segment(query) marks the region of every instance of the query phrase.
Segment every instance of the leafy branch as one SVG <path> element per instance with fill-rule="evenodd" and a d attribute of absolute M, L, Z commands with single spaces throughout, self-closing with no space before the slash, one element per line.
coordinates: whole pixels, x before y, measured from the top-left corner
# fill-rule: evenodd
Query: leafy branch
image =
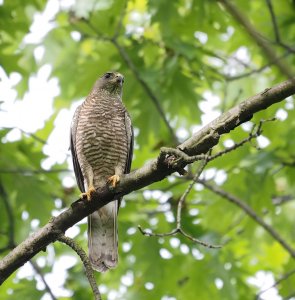
<path fill-rule="evenodd" d="M 193 178 L 191 182 L 180 198 L 178 202 L 177 209 L 177 214 L 176 227 L 171 231 L 167 233 L 154 233 L 149 230 L 145 230 L 138 224 L 138 228 L 141 233 L 146 236 L 153 237 L 151 236 L 159 237 L 163 237 L 181 234 L 183 235 L 192 241 L 208 248 L 220 248 L 223 246 L 216 245 L 212 245 L 191 236 L 187 234 L 184 230 L 181 225 L 182 212 L 182 208 L 186 199 L 188 195 L 191 191 L 195 183 L 204 183 L 203 181 L 199 180 L 200 176 L 208 162 L 213 160 L 225 154 L 235 150 L 253 139 L 258 137 L 262 132 L 262 125 L 266 122 L 273 121 L 276 119 L 274 118 L 266 120 L 261 120 L 256 129 L 256 125 L 254 125 L 248 137 L 228 148 L 213 155 L 205 154 L 198 155 L 194 156 L 190 156 L 181 151 L 177 149 L 169 148 L 161 148 L 161 155 L 171 155 L 173 156 L 167 157 L 170 161 L 170 165 L 174 163 L 177 168 L 177 163 L 182 162 L 189 164 L 202 159 L 202 162 Z"/>
<path fill-rule="evenodd" d="M 5 257 L 0 262 L 0 283 L 2 283 L 17 269 L 52 242 L 56 241 L 69 228 L 91 213 L 113 200 L 115 196 L 123 196 L 131 192 L 142 188 L 152 183 L 162 180 L 167 176 L 178 171 L 179 167 L 183 168 L 187 165 L 183 161 L 179 166 L 175 167 L 171 166 L 167 160 L 160 153 L 159 157 L 151 161 L 142 167 L 122 177 L 120 182 L 115 190 L 110 190 L 107 185 L 97 190 L 93 197 L 92 201 L 84 201 L 80 199 L 73 203 L 70 208 L 53 218 L 42 228 L 37 231 L 16 247 Z M 234 129 L 243 123 L 251 119 L 254 113 L 263 110 L 272 105 L 283 100 L 289 96 L 295 94 L 295 89 L 294 80 L 290 79 L 247 99 L 221 115 L 177 147 L 177 149 L 190 156 L 194 156 L 206 153 L 218 143 L 220 136 Z M 289 251 L 295 255 L 293 249 L 289 249 Z M 286 249 L 289 247 L 284 245 Z"/>
<path fill-rule="evenodd" d="M 218 187 L 211 184 L 204 180 L 198 179 L 198 181 L 197 182 L 201 184 L 209 190 L 218 195 L 237 206 L 241 209 L 250 217 L 257 223 L 267 231 L 276 241 L 280 243 L 283 248 L 294 258 L 295 258 L 295 249 L 292 248 L 280 235 L 277 231 L 263 220 L 253 209 L 240 199 L 237 197 L 225 191 Z"/>
<path fill-rule="evenodd" d="M 185 231 L 182 227 L 181 224 L 181 216 L 182 208 L 188 195 L 192 189 L 194 185 L 200 176 L 206 165 L 208 161 L 205 157 L 198 169 L 194 178 L 185 191 L 178 202 L 177 211 L 176 228 L 171 231 L 172 232 L 164 233 L 155 233 L 145 230 L 143 230 L 139 224 L 138 228 L 143 235 L 148 236 L 164 237 L 179 234 L 181 234 L 186 237 L 190 240 L 205 247 L 217 249 L 223 247 L 220 245 L 213 245 L 205 242 L 193 237 L 187 233 Z"/>
<path fill-rule="evenodd" d="M 245 15 L 231 1 L 227 0 L 218 0 L 226 9 L 233 18 L 244 27 L 246 32 L 257 44 L 262 50 L 265 54 L 271 63 L 275 64 L 282 74 L 283 74 L 288 78 L 293 78 L 294 74 L 287 64 L 285 64 L 280 60 L 278 58 L 274 50 L 265 39 L 258 33 L 256 29 Z"/>
<path fill-rule="evenodd" d="M 8 196 L 0 180 L 0 195 L 4 203 L 5 208 L 7 216 L 8 216 L 8 228 L 7 233 L 8 237 L 8 241 L 7 245 L 1 248 L 0 249 L 0 253 L 5 252 L 3 251 L 12 250 L 15 246 L 16 248 L 15 239 L 15 222 L 12 208 L 9 201 Z M 56 300 L 56 298 L 44 277 L 41 270 L 37 264 L 37 263 L 30 259 L 30 263 L 35 271 L 39 276 L 44 285 L 46 290 L 49 294 L 52 300 Z"/>
<path fill-rule="evenodd" d="M 117 25 L 116 29 L 114 33 L 111 37 L 103 35 L 95 26 L 93 26 L 90 20 L 92 18 L 84 19 L 85 18 L 79 20 L 83 21 L 94 33 L 94 35 L 84 34 L 84 36 L 105 41 L 112 43 L 115 48 L 116 48 L 122 59 L 131 71 L 138 82 L 149 97 L 149 98 L 155 106 L 156 109 L 164 123 L 172 139 L 174 144 L 176 145 L 178 144 L 178 140 L 170 123 L 166 116 L 166 115 L 161 105 L 160 99 L 156 95 L 150 87 L 142 77 L 138 69 L 128 54 L 123 46 L 119 43 L 118 39 L 119 35 L 122 25 L 123 18 L 126 10 L 126 2 L 120 15 L 119 21 Z M 72 22 L 75 26 L 75 22 L 80 19 L 73 18 Z"/>

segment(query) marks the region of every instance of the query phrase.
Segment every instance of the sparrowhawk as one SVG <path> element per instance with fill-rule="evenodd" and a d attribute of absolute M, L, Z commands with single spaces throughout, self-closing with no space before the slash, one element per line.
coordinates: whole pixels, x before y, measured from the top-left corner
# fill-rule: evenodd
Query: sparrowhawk
<path fill-rule="evenodd" d="M 125 78 L 118 72 L 108 72 L 101 77 L 96 82 L 90 93 L 82 104 L 76 109 L 71 126 L 71 148 L 74 170 L 78 186 L 84 196 L 91 201 L 91 196 L 97 188 L 101 187 L 107 183 L 116 186 L 122 174 L 130 172 L 131 163 L 133 151 L 133 131 L 129 115 L 122 102 L 122 86 Z M 89 257 L 93 268 L 98 271 L 104 272 L 111 268 L 117 267 L 118 257 L 117 215 L 121 199 L 116 197 L 114 200 L 92 214 L 88 218 L 88 237 Z"/>

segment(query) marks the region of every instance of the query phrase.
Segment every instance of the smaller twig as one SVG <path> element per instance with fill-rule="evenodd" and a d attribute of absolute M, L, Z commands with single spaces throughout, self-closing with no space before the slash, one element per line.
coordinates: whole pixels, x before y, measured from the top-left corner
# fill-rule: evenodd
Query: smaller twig
<path fill-rule="evenodd" d="M 269 59 L 270 63 L 274 63 L 283 75 L 291 79 L 294 77 L 293 70 L 286 64 L 283 61 L 279 60 L 275 52 L 269 44 L 269 43 L 265 41 L 265 38 L 260 35 L 250 21 L 246 16 L 232 1 L 226 0 L 218 0 L 232 16 L 238 22 L 242 25 L 247 33 L 257 44 L 262 50 L 267 58 Z"/>
<path fill-rule="evenodd" d="M 291 292 L 293 293 L 288 294 L 286 297 L 282 298 L 282 300 L 289 300 L 294 298 L 295 296 L 295 292 Z"/>
<path fill-rule="evenodd" d="M 252 139 L 256 138 L 261 135 L 262 131 L 262 127 L 264 123 L 274 121 L 276 120 L 276 118 L 272 118 L 270 119 L 262 120 L 261 119 L 256 129 L 256 125 L 254 125 L 248 137 L 239 142 L 234 144 L 233 146 L 229 147 L 224 150 L 217 153 L 209 157 L 208 160 L 209 161 L 213 160 L 227 153 L 237 149 L 238 148 L 242 146 L 246 143 L 251 141 Z"/>
<path fill-rule="evenodd" d="M 161 105 L 161 102 L 156 95 L 152 90 L 145 80 L 143 80 L 141 76 L 139 71 L 129 56 L 124 47 L 119 44 L 116 38 L 112 38 L 111 41 L 113 44 L 117 49 L 120 55 L 126 64 L 132 72 L 134 76 L 140 84 L 155 106 L 157 110 L 168 130 L 175 144 L 178 144 L 178 139 L 174 132 L 173 128 L 168 120 L 166 115 Z"/>
<path fill-rule="evenodd" d="M 10 202 L 8 198 L 8 194 L 7 194 L 3 185 L 1 181 L 0 182 L 0 196 L 3 200 L 5 209 L 7 213 L 8 223 L 8 242 L 7 246 L 1 249 L 1 251 L 5 251 L 9 249 L 11 249 L 15 247 L 14 236 L 15 238 L 15 226 L 14 219 L 13 210 L 11 206 Z"/>
<path fill-rule="evenodd" d="M 123 6 L 122 10 L 120 14 L 119 19 L 114 35 L 113 34 L 113 39 L 115 39 L 119 36 L 123 23 L 123 21 L 127 7 L 127 5 L 128 1 L 126 0 L 125 0 Z"/>
<path fill-rule="evenodd" d="M 192 181 L 187 188 L 181 197 L 178 203 L 177 210 L 177 229 L 181 230 L 181 213 L 183 205 L 186 199 L 186 198 L 192 189 L 194 185 L 200 176 L 201 174 L 208 162 L 208 157 L 206 157 L 199 167 Z"/>
<path fill-rule="evenodd" d="M 294 53 L 295 51 L 295 49 L 291 47 L 283 42 L 282 43 L 281 37 L 279 31 L 279 27 L 277 23 L 276 17 L 274 11 L 273 5 L 271 0 L 266 0 L 266 3 L 268 7 L 270 14 L 274 30 L 275 38 L 275 42 L 280 46 L 286 49 L 290 52 Z"/>
<path fill-rule="evenodd" d="M 207 248 L 218 249 L 223 247 L 223 245 L 216 245 L 210 244 L 193 237 L 188 234 L 181 228 L 179 229 L 179 233 L 180 233 L 186 237 L 190 240 Z"/>
<path fill-rule="evenodd" d="M 35 271 L 39 276 L 45 287 L 45 289 L 49 294 L 51 296 L 52 300 L 57 300 L 57 299 L 54 295 L 50 287 L 45 279 L 44 275 L 43 275 L 41 270 L 39 266 L 38 267 L 37 263 L 32 260 L 30 260 L 30 263 Z"/>
<path fill-rule="evenodd" d="M 293 271 L 288 272 L 281 276 L 280 277 L 279 279 L 270 286 L 267 288 L 261 291 L 256 294 L 256 299 L 259 299 L 260 295 L 261 295 L 266 292 L 272 288 L 276 287 L 278 285 L 283 281 L 287 279 L 293 275 L 295 274 L 295 269 L 291 270 Z"/>
<path fill-rule="evenodd" d="M 48 170 L 40 169 L 36 170 L 26 169 L 0 169 L 0 173 L 5 174 L 19 174 L 27 176 L 38 174 L 58 173 L 67 172 L 72 172 L 68 169 L 52 169 Z"/>
<path fill-rule="evenodd" d="M 272 2 L 271 0 L 266 0 L 266 3 L 268 7 L 272 22 L 274 30 L 275 38 L 276 42 L 279 43 L 281 42 L 279 31 L 277 23 L 276 18 L 273 7 Z"/>
<path fill-rule="evenodd" d="M 294 167 L 295 167 L 295 161 L 289 161 L 291 162 L 283 161 L 282 164 L 283 166 Z"/>
<path fill-rule="evenodd" d="M 37 136 L 36 134 L 28 132 L 20 128 L 16 128 L 18 129 L 25 135 L 31 137 L 38 142 L 42 144 L 47 145 L 47 141 Z"/>
<path fill-rule="evenodd" d="M 74 240 L 70 238 L 65 236 L 64 234 L 60 234 L 57 239 L 61 242 L 66 244 L 74 250 L 79 256 L 84 265 L 85 269 L 85 273 L 92 289 L 94 296 L 95 300 L 101 300 L 101 295 L 100 293 L 94 277 L 93 271 L 88 257 L 85 252 Z"/>
<path fill-rule="evenodd" d="M 295 249 L 293 249 L 291 245 L 284 239 L 281 236 L 276 230 L 262 219 L 253 209 L 240 199 L 233 195 L 223 190 L 217 186 L 208 183 L 207 181 L 198 179 L 198 181 L 197 182 L 201 184 L 209 190 L 225 199 L 230 202 L 232 203 L 241 209 L 267 232 L 294 258 L 295 258 Z"/>
<path fill-rule="evenodd" d="M 153 236 L 158 237 L 162 237 L 171 236 L 176 234 L 179 233 L 179 229 L 176 228 L 171 231 L 172 232 L 164 233 L 154 233 L 145 229 L 141 229 L 143 228 L 139 225 L 138 224 L 138 228 L 141 233 L 145 236 L 151 237 Z"/>
<path fill-rule="evenodd" d="M 213 160 L 217 158 L 242 146 L 246 143 L 259 136 L 262 132 L 262 127 L 264 123 L 274 121 L 277 119 L 275 118 L 270 119 L 262 120 L 261 119 L 256 129 L 256 125 L 254 125 L 248 137 L 244 139 L 240 142 L 235 144 L 231 147 L 226 148 L 226 149 L 215 154 L 210 156 L 206 154 L 203 154 L 192 156 L 187 155 L 187 154 L 179 149 L 165 147 L 161 147 L 159 159 L 162 161 L 167 160 L 169 166 L 176 169 L 180 167 L 182 163 L 189 164 L 201 160 L 205 160 L 208 162 Z M 167 155 L 171 155 L 167 159 Z"/>
<path fill-rule="evenodd" d="M 210 244 L 193 237 L 188 234 L 181 228 L 176 228 L 171 231 L 167 233 L 154 233 L 150 231 L 148 231 L 144 229 L 139 225 L 138 224 L 138 228 L 141 233 L 145 236 L 152 237 L 162 237 L 173 236 L 179 234 L 180 234 L 186 237 L 190 240 L 207 248 L 216 249 L 222 248 L 222 245 L 216 245 Z"/>
<path fill-rule="evenodd" d="M 272 197 L 272 204 L 276 206 L 277 206 L 288 203 L 289 202 L 294 200 L 295 198 L 293 195 L 282 195 L 284 196 L 280 196 Z"/>
<path fill-rule="evenodd" d="M 284 58 L 285 58 L 291 54 L 292 53 L 294 53 L 292 49 L 292 48 L 288 49 L 285 50 L 287 50 L 286 53 L 285 53 L 277 58 L 277 60 L 273 62 L 270 62 L 261 67 L 257 69 L 256 68 L 248 71 L 241 74 L 230 76 L 223 74 L 224 78 L 228 81 L 232 81 L 241 79 L 247 77 L 251 76 L 251 75 L 260 73 L 268 68 L 269 68 L 276 63 L 276 61 L 281 60 Z"/>
<path fill-rule="evenodd" d="M 192 181 L 187 188 L 181 197 L 178 202 L 177 211 L 176 227 L 171 231 L 167 233 L 154 233 L 150 231 L 144 230 L 138 224 L 138 229 L 143 235 L 151 237 L 152 236 L 161 237 L 172 236 L 177 234 L 181 234 L 186 237 L 190 240 L 205 247 L 210 248 L 214 248 L 214 249 L 223 247 L 220 245 L 213 245 L 205 242 L 193 237 L 185 232 L 181 226 L 181 214 L 182 208 L 186 199 L 186 198 L 192 189 L 194 185 L 204 169 L 208 161 L 208 155 L 200 155 L 204 160 L 199 167 Z M 180 154 L 181 157 L 190 159 L 191 158 L 181 151 L 177 149 L 161 148 L 161 153 L 165 154 Z"/>
<path fill-rule="evenodd" d="M 196 161 L 201 160 L 207 159 L 208 156 L 204 154 L 194 156 L 190 156 L 188 155 L 184 152 L 178 149 L 165 147 L 163 147 L 160 149 L 162 157 L 164 157 L 167 155 L 172 155 L 178 158 L 176 159 L 175 159 L 169 163 L 171 167 L 177 167 L 178 163 L 182 161 L 188 164 L 188 163 L 192 163 Z"/>

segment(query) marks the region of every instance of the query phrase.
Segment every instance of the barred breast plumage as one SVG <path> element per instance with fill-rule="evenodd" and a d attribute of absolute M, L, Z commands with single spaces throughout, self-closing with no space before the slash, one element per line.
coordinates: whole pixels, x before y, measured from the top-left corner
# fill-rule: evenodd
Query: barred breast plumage
<path fill-rule="evenodd" d="M 106 184 L 108 179 L 114 186 L 119 179 L 119 176 L 130 171 L 133 147 L 133 133 L 130 118 L 121 100 L 123 79 L 121 74 L 112 72 L 108 72 L 98 80 L 87 98 L 77 110 L 73 119 L 71 134 L 71 147 L 75 173 L 80 190 L 90 199 L 93 192 L 98 188 Z M 89 242 L 89 256 L 93 267 L 97 270 L 103 272 L 116 266 L 118 258 L 117 247 L 117 213 L 120 199 L 115 199 L 115 201 L 111 202 L 93 214 L 89 218 L 88 236 Z"/>

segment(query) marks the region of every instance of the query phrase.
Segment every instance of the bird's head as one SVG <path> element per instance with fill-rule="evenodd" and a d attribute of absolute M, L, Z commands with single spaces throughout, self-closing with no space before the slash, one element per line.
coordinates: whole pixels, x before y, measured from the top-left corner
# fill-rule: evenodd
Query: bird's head
<path fill-rule="evenodd" d="M 124 76 L 121 74 L 117 72 L 113 72 L 111 71 L 104 74 L 104 75 L 100 77 L 96 83 L 97 88 L 108 91 L 109 93 L 113 94 L 117 94 L 121 95 L 122 93 L 122 88 L 124 81 Z"/>

